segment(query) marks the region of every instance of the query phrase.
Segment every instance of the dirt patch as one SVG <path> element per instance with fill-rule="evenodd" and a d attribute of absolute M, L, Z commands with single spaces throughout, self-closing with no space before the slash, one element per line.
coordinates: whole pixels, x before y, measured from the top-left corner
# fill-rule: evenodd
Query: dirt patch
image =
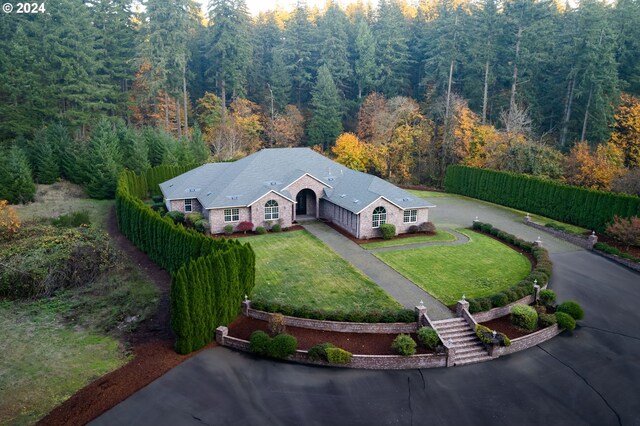
<path fill-rule="evenodd" d="M 298 342 L 298 349 L 303 350 L 307 350 L 317 344 L 329 342 L 354 354 L 365 355 L 398 355 L 391 349 L 391 345 L 397 334 L 350 333 L 333 332 L 286 326 L 286 333 L 295 336 Z M 268 332 L 268 322 L 244 316 L 239 316 L 229 327 L 229 335 L 244 340 L 248 340 L 252 332 L 258 330 Z M 434 352 L 418 347 L 417 354 L 428 354 Z M 411 333 L 411 337 L 417 342 L 417 336 Z"/>
<path fill-rule="evenodd" d="M 107 229 L 113 240 L 128 257 L 154 282 L 159 292 L 159 301 L 156 313 L 148 320 L 144 322 L 132 333 L 124 336 L 125 343 L 131 347 L 133 355 L 131 362 L 112 372 L 96 380 L 79 391 L 38 422 L 42 425 L 83 425 L 97 417 L 195 354 L 179 355 L 174 351 L 174 336 L 170 328 L 170 308 L 169 295 L 171 282 L 169 273 L 151 262 L 147 256 L 133 245 L 117 228 L 115 209 L 113 207 L 108 218 Z M 214 347 L 214 343 L 206 347 Z"/>

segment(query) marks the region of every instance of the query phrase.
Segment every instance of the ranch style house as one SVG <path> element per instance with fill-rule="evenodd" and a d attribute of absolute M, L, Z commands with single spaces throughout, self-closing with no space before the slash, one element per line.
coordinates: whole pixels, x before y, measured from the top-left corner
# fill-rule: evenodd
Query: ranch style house
<path fill-rule="evenodd" d="M 251 222 L 255 227 L 260 226 L 270 229 L 271 225 L 278 223 L 284 228 L 289 227 L 300 218 L 318 218 L 330 221 L 357 238 L 366 239 L 381 236 L 379 226 L 386 223 L 395 225 L 397 233 L 405 233 L 411 227 L 428 221 L 428 209 L 434 206 L 400 188 L 375 176 L 350 169 L 327 158 L 308 148 L 273 148 L 260 151 L 234 162 L 208 163 L 162 183 L 160 187 L 168 210 L 187 213 L 200 212 L 209 223 L 211 233 L 222 233 L 225 226 L 231 224 L 235 228 L 241 222 Z"/>

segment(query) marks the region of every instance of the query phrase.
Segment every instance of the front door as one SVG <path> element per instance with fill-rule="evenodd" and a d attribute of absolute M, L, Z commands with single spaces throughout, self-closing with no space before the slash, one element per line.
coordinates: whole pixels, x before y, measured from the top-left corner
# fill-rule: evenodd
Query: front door
<path fill-rule="evenodd" d="M 307 213 L 307 202 L 306 191 L 302 190 L 304 191 L 300 191 L 296 197 L 296 214 L 297 216 L 302 215 L 306 215 Z"/>

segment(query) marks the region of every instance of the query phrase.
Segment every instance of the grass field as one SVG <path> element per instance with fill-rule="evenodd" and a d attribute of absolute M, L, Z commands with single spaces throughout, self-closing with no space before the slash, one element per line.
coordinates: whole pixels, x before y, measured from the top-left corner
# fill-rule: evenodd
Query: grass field
<path fill-rule="evenodd" d="M 136 265 L 116 249 L 115 257 L 109 267 L 92 282 L 78 287 L 58 292 L 49 298 L 33 301 L 0 301 L 0 424 L 32 424 L 88 383 L 128 362 L 126 351 L 117 338 L 132 329 L 155 312 L 159 296 L 154 285 Z M 57 245 L 50 242 L 58 235 L 64 235 L 65 230 L 47 226 L 52 235 L 38 232 L 49 220 L 63 214 L 84 210 L 89 212 L 93 225 L 103 230 L 113 201 L 101 201 L 85 198 L 81 188 L 63 181 L 52 185 L 39 185 L 35 202 L 18 208 L 18 213 L 23 222 L 22 232 L 26 233 L 28 241 L 18 239 L 0 242 L 0 261 L 6 255 L 18 251 L 29 265 L 29 257 L 36 253 L 43 265 L 58 258 Z"/>
<path fill-rule="evenodd" d="M 74 328 L 60 320 L 59 313 L 67 309 L 65 305 L 54 300 L 34 303 L 0 302 L 0 366 L 0 424 L 32 424 L 91 381 L 122 365 L 127 359 L 116 339 L 92 332 Z"/>
<path fill-rule="evenodd" d="M 256 252 L 256 285 L 252 299 L 288 305 L 305 305 L 324 310 L 340 310 L 347 311 L 355 309 L 368 310 L 372 309 L 401 308 L 400 304 L 390 297 L 378 286 L 316 238 L 306 231 L 293 231 L 265 235 L 242 239 L 243 242 L 249 242 Z"/>
<path fill-rule="evenodd" d="M 478 202 L 490 205 L 494 207 L 517 213 L 523 217 L 528 213 L 523 211 L 481 200 L 467 197 L 461 195 L 442 192 L 425 191 L 415 190 L 407 190 L 414 195 L 428 200 L 432 198 L 439 197 L 464 198 L 468 198 Z M 563 226 L 567 232 L 579 235 L 583 234 L 588 231 L 588 229 L 554 220 L 540 215 L 529 213 L 532 221 L 538 224 L 545 225 L 549 223 Z"/>
<path fill-rule="evenodd" d="M 418 235 L 413 237 L 401 238 L 384 241 L 380 241 L 361 244 L 361 247 L 368 249 L 402 246 L 410 244 L 414 244 L 434 242 L 440 242 L 455 241 L 457 237 L 445 231 L 437 231 L 435 235 L 430 236 L 426 235 Z"/>
<path fill-rule="evenodd" d="M 527 258 L 508 247 L 492 239 L 468 230 L 457 230 L 471 238 L 468 244 L 452 246 L 434 246 L 403 250 L 375 253 L 376 256 L 442 302 L 447 305 L 455 303 L 463 294 L 468 298 L 488 296 L 513 285 L 530 273 L 531 265 Z"/>

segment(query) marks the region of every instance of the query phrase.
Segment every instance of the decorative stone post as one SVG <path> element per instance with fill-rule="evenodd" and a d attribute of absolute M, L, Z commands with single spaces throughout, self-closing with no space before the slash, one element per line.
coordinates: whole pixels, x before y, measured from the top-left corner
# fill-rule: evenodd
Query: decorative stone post
<path fill-rule="evenodd" d="M 596 236 L 595 231 L 592 231 L 592 234 L 588 237 L 589 245 L 588 249 L 593 250 L 593 248 L 598 241 L 598 237 Z"/>
<path fill-rule="evenodd" d="M 523 220 L 525 224 L 527 224 L 531 222 L 531 219 L 529 213 L 527 213 Z"/>
<path fill-rule="evenodd" d="M 456 314 L 459 318 L 463 316 L 463 311 L 468 311 L 469 307 L 469 303 L 467 302 L 465 297 L 463 295 L 462 299 L 457 302 L 456 307 Z"/>
<path fill-rule="evenodd" d="M 217 343 L 222 346 L 224 343 L 224 339 L 228 334 L 228 328 L 224 326 L 220 326 L 218 327 L 217 327 L 215 332 L 216 340 Z"/>
<path fill-rule="evenodd" d="M 420 325 L 425 325 L 426 321 L 427 309 L 424 305 L 422 300 L 421 300 L 419 305 L 414 308 L 416 315 L 416 320 L 418 324 L 418 327 L 422 326 Z"/>
<path fill-rule="evenodd" d="M 243 301 L 242 302 L 242 312 L 244 316 L 248 316 L 249 310 L 251 307 L 251 302 L 248 298 L 246 294 L 245 296 L 245 300 Z"/>
<path fill-rule="evenodd" d="M 534 242 L 534 246 L 538 247 L 542 247 L 543 245 L 542 241 L 540 236 L 538 236 L 538 238 Z"/>
<path fill-rule="evenodd" d="M 534 301 L 537 302 L 538 302 L 540 295 L 541 286 L 537 284 L 537 280 L 534 281 L 533 291 Z"/>

